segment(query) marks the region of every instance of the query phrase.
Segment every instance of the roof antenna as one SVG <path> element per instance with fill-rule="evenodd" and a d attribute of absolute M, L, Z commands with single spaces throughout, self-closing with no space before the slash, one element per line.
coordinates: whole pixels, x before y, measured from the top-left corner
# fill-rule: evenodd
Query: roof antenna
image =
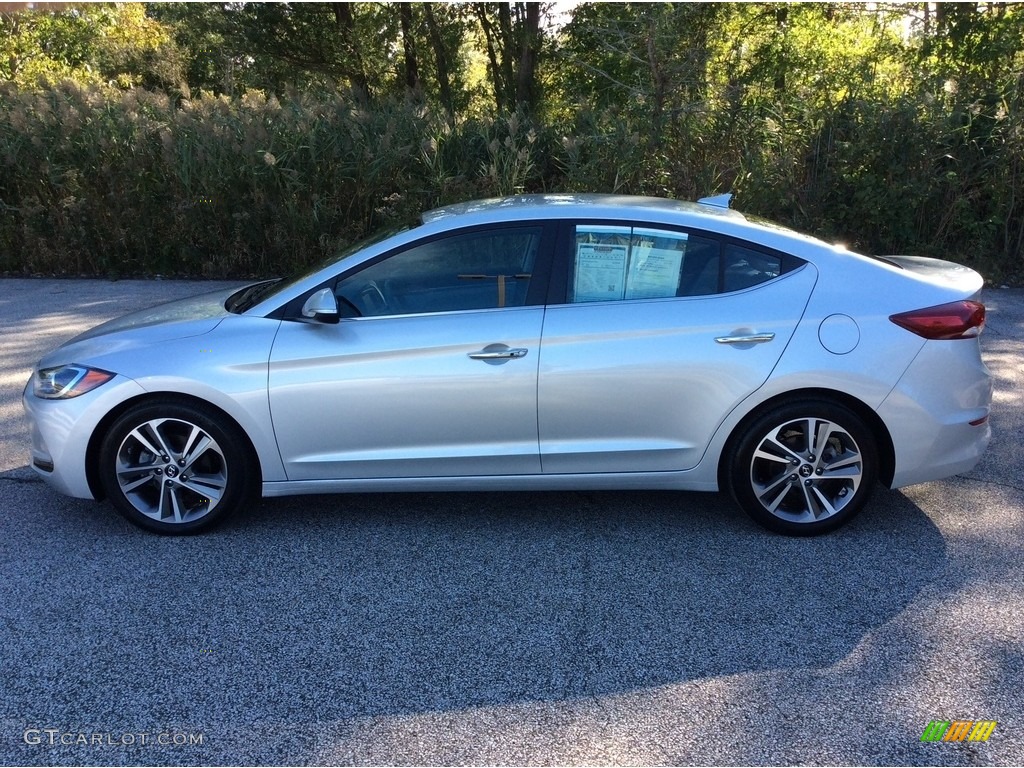
<path fill-rule="evenodd" d="M 698 200 L 699 204 L 707 205 L 724 209 L 729 209 L 731 200 L 733 196 L 732 193 L 725 193 L 714 196 L 705 197 Z"/>

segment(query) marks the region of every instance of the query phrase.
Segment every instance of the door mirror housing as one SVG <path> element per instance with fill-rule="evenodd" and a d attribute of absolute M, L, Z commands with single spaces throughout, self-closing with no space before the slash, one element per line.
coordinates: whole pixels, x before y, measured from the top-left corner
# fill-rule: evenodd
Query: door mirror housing
<path fill-rule="evenodd" d="M 328 288 L 322 288 L 311 295 L 304 304 L 302 310 L 302 316 L 323 323 L 335 324 L 339 322 L 339 313 L 337 301 L 332 290 Z"/>

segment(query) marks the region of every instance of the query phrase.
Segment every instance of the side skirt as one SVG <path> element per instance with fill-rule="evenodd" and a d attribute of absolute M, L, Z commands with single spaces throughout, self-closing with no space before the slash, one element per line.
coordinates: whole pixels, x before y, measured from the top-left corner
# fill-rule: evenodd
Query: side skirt
<path fill-rule="evenodd" d="M 358 479 L 264 482 L 262 488 L 262 496 L 269 497 L 309 494 L 385 492 L 531 491 L 594 490 L 678 490 L 714 492 L 718 490 L 717 479 L 701 477 L 695 471 L 680 472 L 592 474 L 526 475 Z"/>

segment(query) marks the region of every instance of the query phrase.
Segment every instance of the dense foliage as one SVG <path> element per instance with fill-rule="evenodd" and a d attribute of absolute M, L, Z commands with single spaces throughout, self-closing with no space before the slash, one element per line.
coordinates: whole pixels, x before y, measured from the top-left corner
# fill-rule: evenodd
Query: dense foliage
<path fill-rule="evenodd" d="M 736 206 L 869 252 L 931 254 L 969 263 L 997 282 L 1024 280 L 1024 7 L 999 3 L 866 4 L 582 3 L 560 18 L 551 6 L 527 3 L 181 4 L 65 6 L 56 11 L 16 10 L 0 13 L 0 272 L 19 274 L 180 274 L 213 276 L 278 274 L 317 260 L 385 222 L 411 219 L 424 208 L 468 198 L 528 191 L 612 191 L 689 198 L 733 190 Z"/>

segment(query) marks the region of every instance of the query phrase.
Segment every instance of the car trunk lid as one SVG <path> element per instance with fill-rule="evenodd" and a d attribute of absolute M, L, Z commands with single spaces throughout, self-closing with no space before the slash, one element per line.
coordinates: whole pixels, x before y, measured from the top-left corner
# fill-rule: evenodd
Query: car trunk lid
<path fill-rule="evenodd" d="M 888 255 L 875 258 L 911 273 L 918 279 L 947 289 L 951 289 L 966 299 L 975 299 L 980 295 L 984 282 L 983 277 L 973 269 L 954 262 L 934 258 L 902 255 Z"/>

